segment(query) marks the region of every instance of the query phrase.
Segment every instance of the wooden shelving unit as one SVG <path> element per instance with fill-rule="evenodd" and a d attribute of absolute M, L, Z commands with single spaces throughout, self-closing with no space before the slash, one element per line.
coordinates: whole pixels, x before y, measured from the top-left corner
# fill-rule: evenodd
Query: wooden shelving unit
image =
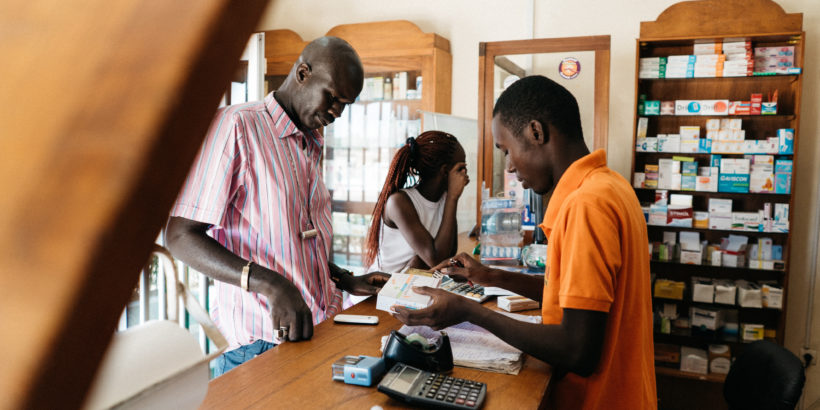
<path fill-rule="evenodd" d="M 669 7 L 654 21 L 641 23 L 640 37 L 636 45 L 635 100 L 633 138 L 636 138 L 638 119 L 638 96 L 644 94 L 647 100 L 665 101 L 727 99 L 731 101 L 749 100 L 752 93 L 769 93 L 778 90 L 778 115 L 704 116 L 648 116 L 647 136 L 662 134 L 676 134 L 681 125 L 700 126 L 703 138 L 707 119 L 715 118 L 742 118 L 746 138 L 759 140 L 774 136 L 778 128 L 791 128 L 795 130 L 794 155 L 775 155 L 792 161 L 797 169 L 802 74 L 736 77 L 652 79 L 638 78 L 639 58 L 678 55 L 692 55 L 695 43 L 740 38 L 751 41 L 752 47 L 775 46 L 794 46 L 794 67 L 803 67 L 803 55 L 805 44 L 801 13 L 787 14 L 775 2 L 768 0 L 703 0 L 682 2 Z M 683 300 L 652 299 L 656 308 L 665 303 L 677 303 L 679 315 L 686 317 L 690 306 L 702 305 L 691 300 L 691 278 L 696 276 L 705 278 L 757 281 L 773 280 L 784 289 L 783 310 L 743 308 L 739 306 L 712 304 L 708 307 L 737 311 L 738 322 L 761 323 L 775 332 L 774 340 L 782 345 L 785 331 L 785 311 L 789 274 L 790 233 L 732 231 L 648 225 L 649 241 L 661 241 L 665 231 L 695 231 L 712 245 L 730 234 L 747 235 L 751 241 L 761 237 L 772 238 L 774 244 L 783 246 L 784 270 L 769 270 L 681 264 L 676 262 L 651 261 L 651 268 L 656 277 L 685 282 L 687 287 Z M 790 194 L 738 194 L 734 193 L 669 190 L 669 193 L 693 195 L 693 210 L 707 211 L 709 198 L 733 199 L 733 212 L 751 212 L 762 209 L 764 203 L 788 203 L 793 211 L 797 175 L 793 171 Z M 722 383 L 725 375 L 698 375 L 658 366 L 656 370 L 661 408 L 695 408 L 710 401 L 682 403 L 669 403 L 682 395 L 673 393 L 676 378 Z M 717 340 L 690 334 L 656 334 L 655 342 L 705 348 L 710 344 L 729 344 L 734 356 L 742 351 L 744 344 L 737 339 Z M 632 174 L 643 171 L 646 164 L 658 164 L 659 159 L 677 156 L 693 157 L 700 167 L 709 166 L 710 153 L 637 152 L 633 149 Z M 656 190 L 637 188 L 636 193 L 642 203 L 653 202 Z M 725 158 L 743 158 L 743 154 L 721 154 Z M 722 397 L 713 397 L 709 400 L 722 402 Z M 794 226 L 790 211 L 790 228 Z M 681 381 L 680 386 L 690 383 Z"/>

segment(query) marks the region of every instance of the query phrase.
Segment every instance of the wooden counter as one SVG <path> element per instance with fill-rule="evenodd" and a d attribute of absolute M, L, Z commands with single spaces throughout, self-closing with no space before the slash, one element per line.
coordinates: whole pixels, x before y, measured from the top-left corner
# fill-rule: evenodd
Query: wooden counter
<path fill-rule="evenodd" d="M 344 312 L 354 314 L 378 315 L 380 322 L 377 326 L 335 324 L 330 319 L 315 327 L 313 337 L 310 341 L 282 344 L 212 381 L 201 409 L 272 408 L 324 409 L 329 408 L 369 409 L 376 404 L 384 409 L 407 408 L 406 404 L 390 398 L 372 387 L 355 386 L 332 380 L 331 364 L 344 355 L 380 356 L 380 339 L 392 330 L 398 330 L 403 324 L 387 313 L 375 309 L 375 298 L 371 297 Z M 453 370 L 452 376 L 476 380 L 487 384 L 488 391 L 483 409 L 511 408 L 537 409 L 545 395 L 550 377 L 550 367 L 543 362 L 525 355 L 524 366 L 518 375 L 499 374 L 458 367 Z M 484 305 L 495 308 L 495 301 L 487 301 Z M 538 314 L 537 309 L 526 313 Z"/>

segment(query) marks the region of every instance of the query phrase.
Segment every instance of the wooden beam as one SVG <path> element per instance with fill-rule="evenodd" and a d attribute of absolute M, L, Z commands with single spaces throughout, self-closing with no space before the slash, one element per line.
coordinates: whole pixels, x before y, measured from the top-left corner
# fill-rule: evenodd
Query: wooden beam
<path fill-rule="evenodd" d="M 0 67 L 0 100 L 9 102 L 0 113 L 0 185 L 5 188 L 0 200 L 0 325 L 0 359 L 4 373 L 0 380 L 1 408 L 79 408 L 145 260 L 175 198 L 249 36 L 265 7 L 267 0 L 183 0 L 162 2 L 86 0 L 81 3 L 52 0 L 9 0 L 0 5 L 0 49 L 4 50 L 4 62 Z"/>
<path fill-rule="evenodd" d="M 517 76 L 520 78 L 526 77 L 526 71 L 508 58 L 503 56 L 496 56 L 495 59 L 495 65 L 503 69 L 509 73 Z"/>

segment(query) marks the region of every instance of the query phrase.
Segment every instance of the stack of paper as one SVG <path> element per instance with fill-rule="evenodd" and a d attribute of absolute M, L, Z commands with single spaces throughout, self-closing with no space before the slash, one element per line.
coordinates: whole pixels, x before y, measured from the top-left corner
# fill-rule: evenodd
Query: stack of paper
<path fill-rule="evenodd" d="M 448 334 L 453 352 L 454 365 L 464 367 L 475 368 L 481 370 L 510 374 L 518 374 L 523 364 L 523 355 L 521 351 L 511 346 L 486 330 L 467 321 L 457 325 L 449 327 L 443 330 Z M 405 335 L 417 333 L 434 343 L 440 336 L 439 332 L 425 326 L 405 326 L 398 331 Z M 499 312 L 516 319 L 533 323 L 541 323 L 541 317 Z M 382 340 L 382 350 L 387 339 L 386 335 Z"/>

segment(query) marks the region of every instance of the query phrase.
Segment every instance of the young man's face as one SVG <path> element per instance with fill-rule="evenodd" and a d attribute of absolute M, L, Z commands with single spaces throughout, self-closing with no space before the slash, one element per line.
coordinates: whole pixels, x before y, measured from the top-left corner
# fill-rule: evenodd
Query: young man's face
<path fill-rule="evenodd" d="M 333 69 L 327 70 L 315 66 L 310 75 L 304 82 L 297 114 L 302 127 L 308 129 L 316 129 L 328 125 L 341 115 L 346 105 L 353 103 L 361 90 L 362 86 L 362 77 L 351 75 L 349 70 L 341 69 Z"/>
<path fill-rule="evenodd" d="M 519 136 L 514 135 L 512 131 L 505 126 L 497 115 L 492 122 L 492 130 L 495 146 L 505 154 L 505 167 L 507 172 L 514 173 L 524 188 L 532 188 L 537 194 L 544 194 L 550 191 L 554 185 L 551 166 L 549 157 L 545 155 L 543 150 L 544 142 L 538 144 L 530 127 L 526 127 Z M 540 138 L 545 138 L 542 134 Z"/>

